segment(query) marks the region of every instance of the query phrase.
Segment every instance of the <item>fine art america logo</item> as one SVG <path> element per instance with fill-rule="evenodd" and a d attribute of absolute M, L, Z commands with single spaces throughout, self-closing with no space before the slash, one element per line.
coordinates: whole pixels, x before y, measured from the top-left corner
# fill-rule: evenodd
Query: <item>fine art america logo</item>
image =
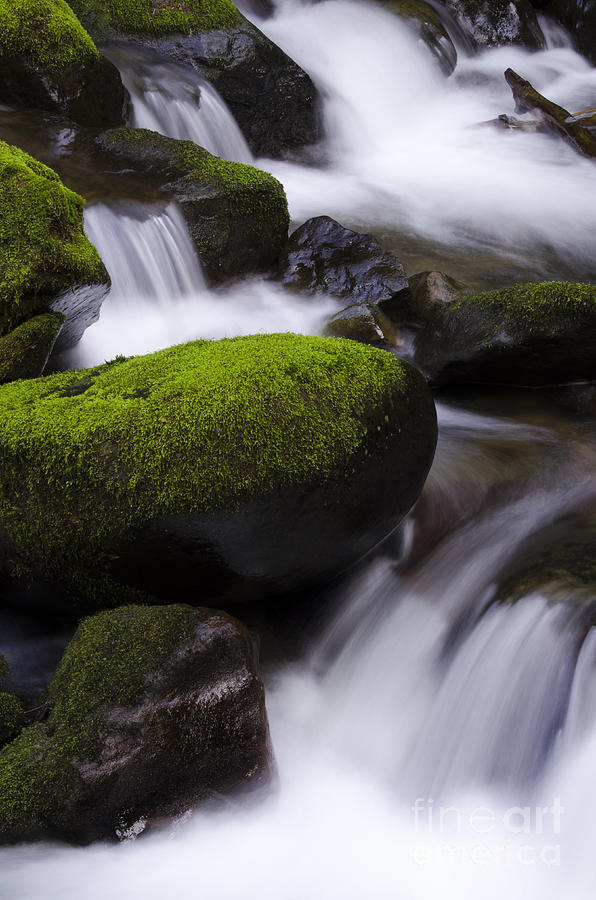
<path fill-rule="evenodd" d="M 414 861 L 419 865 L 442 863 L 465 863 L 481 865 L 561 866 L 561 850 L 559 839 L 564 809 L 559 798 L 555 798 L 548 806 L 515 806 L 497 810 L 488 806 L 472 806 L 468 808 L 452 806 L 438 806 L 432 799 L 418 797 L 411 808 L 416 842 L 412 852 Z"/>

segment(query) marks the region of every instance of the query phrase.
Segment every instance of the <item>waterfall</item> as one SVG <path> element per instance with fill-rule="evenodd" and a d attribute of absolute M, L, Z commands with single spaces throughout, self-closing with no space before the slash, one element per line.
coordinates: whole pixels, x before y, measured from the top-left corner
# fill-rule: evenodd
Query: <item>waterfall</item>
<path fill-rule="evenodd" d="M 132 126 L 152 130 L 176 139 L 189 139 L 215 155 L 231 160 L 248 163 L 252 162 L 252 154 L 240 130 L 228 108 L 213 86 L 190 67 L 165 60 L 156 54 L 133 45 L 117 45 L 106 48 L 105 53 L 119 69 L 124 84 L 130 93 L 132 104 Z"/>
<path fill-rule="evenodd" d="M 86 331 L 78 345 L 60 357 L 60 364 L 70 367 L 82 367 L 99 364 L 119 354 L 137 355 L 198 338 L 211 339 L 263 332 L 319 333 L 326 319 L 337 309 L 337 304 L 325 297 L 305 298 L 289 295 L 273 282 L 256 277 L 215 291 L 208 288 L 183 216 L 174 202 L 161 210 L 138 202 L 111 206 L 100 204 L 89 207 L 85 214 L 85 231 L 97 248 L 111 277 L 112 287 L 103 304 L 99 320 Z"/>
<path fill-rule="evenodd" d="M 513 98 L 502 74 L 509 66 L 530 80 L 541 93 L 572 111 L 594 107 L 596 69 L 567 46 L 532 53 L 520 47 L 499 47 L 471 57 L 462 52 L 453 76 L 443 78 L 431 54 L 405 23 L 382 7 L 353 0 L 330 0 L 312 5 L 280 0 L 276 17 L 259 22 L 259 27 L 310 73 L 322 94 L 324 120 L 331 170 L 307 169 L 288 162 L 275 162 L 269 167 L 285 185 L 293 218 L 299 221 L 316 214 L 329 214 L 351 227 L 378 232 L 413 272 L 428 268 L 433 259 L 462 280 L 485 287 L 487 278 L 499 285 L 512 281 L 557 278 L 596 280 L 596 269 L 590 236 L 596 228 L 596 209 L 591 201 L 596 182 L 594 162 L 580 158 L 562 141 L 545 134 L 511 133 L 483 124 L 503 114 L 515 115 Z"/>

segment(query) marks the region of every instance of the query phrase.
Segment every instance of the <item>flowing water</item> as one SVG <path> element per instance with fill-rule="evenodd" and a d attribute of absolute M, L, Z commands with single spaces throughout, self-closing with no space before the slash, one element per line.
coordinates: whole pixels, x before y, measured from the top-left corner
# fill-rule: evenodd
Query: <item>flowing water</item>
<path fill-rule="evenodd" d="M 16 900 L 161 900 L 165 897 L 263 900 L 428 900 L 432 897 L 582 900 L 593 897 L 596 727 L 596 636 L 592 593 L 538 577 L 515 604 L 503 603 L 502 588 L 512 573 L 573 524 L 590 522 L 596 498 L 596 420 L 573 412 L 552 397 L 535 393 L 468 397 L 439 405 L 440 445 L 424 494 L 404 526 L 401 540 L 322 594 L 310 648 L 291 662 L 268 668 L 268 706 L 279 777 L 278 790 L 256 807 L 233 803 L 220 813 L 198 814 L 164 832 L 121 845 L 78 849 L 47 845 L 0 849 L 0 896 Z M 381 8 L 333 0 L 307 6 L 285 0 L 273 18 L 258 24 L 312 74 L 323 94 L 326 135 L 319 165 L 258 161 L 284 181 L 295 222 L 322 212 L 377 233 L 406 260 L 410 271 L 436 266 L 484 287 L 518 277 L 594 278 L 595 166 L 547 135 L 505 133 L 479 124 L 514 109 L 501 73 L 509 64 L 553 99 L 573 110 L 595 106 L 596 73 L 555 29 L 549 32 L 547 50 L 496 49 L 472 58 L 458 41 L 458 68 L 450 79 L 443 78 L 431 55 L 406 27 Z M 113 287 L 98 324 L 90 328 L 69 363 L 85 364 L 121 353 L 136 353 L 183 340 L 260 330 L 317 331 L 333 305 L 322 298 L 298 300 L 259 278 L 217 292 L 206 286 L 179 210 L 139 204 L 99 204 L 87 210 L 86 227 L 112 275 Z M 139 86 L 134 115 L 164 112 L 159 92 L 178 90 L 130 62 L 131 77 Z M 183 86 L 184 102 L 156 120 L 167 131 L 182 108 L 190 116 L 192 89 Z"/>

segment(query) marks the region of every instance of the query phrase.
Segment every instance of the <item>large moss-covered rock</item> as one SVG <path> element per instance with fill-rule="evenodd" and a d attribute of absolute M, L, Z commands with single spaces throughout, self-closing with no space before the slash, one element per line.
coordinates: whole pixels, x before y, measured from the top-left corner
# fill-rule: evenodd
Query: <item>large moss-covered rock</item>
<path fill-rule="evenodd" d="M 196 601 L 228 588 L 220 578 L 213 586 L 205 579 L 203 550 L 206 546 L 236 578 L 260 591 L 286 589 L 331 574 L 353 562 L 391 532 L 418 497 L 435 452 L 436 420 L 433 399 L 420 373 L 389 354 L 349 341 L 281 334 L 192 343 L 93 369 L 8 384 L 0 389 L 0 521 L 5 530 L 4 552 L 22 576 L 80 582 L 83 576 L 105 573 L 161 596 L 179 596 L 182 589 Z"/>
<path fill-rule="evenodd" d="M 530 47 L 544 47 L 544 37 L 536 17 L 536 13 L 529 0 L 455 0 L 446 0 L 446 6 L 452 10 L 475 45 L 480 48 L 511 44 L 520 44 Z"/>
<path fill-rule="evenodd" d="M 35 378 L 42 374 L 66 317 L 60 313 L 48 313 L 33 318 L 22 324 L 8 334 L 0 338 L 0 384 L 24 378 Z"/>
<path fill-rule="evenodd" d="M 60 337 L 62 346 L 74 345 L 87 326 L 97 318 L 102 301 L 109 287 L 109 278 L 98 253 L 85 236 L 83 228 L 83 199 L 63 186 L 57 173 L 17 148 L 0 141 L 0 337 L 34 315 L 51 309 L 66 315 L 66 321 Z"/>
<path fill-rule="evenodd" d="M 72 7 L 95 37 L 135 40 L 179 62 L 188 63 L 212 81 L 232 112 L 254 153 L 261 155 L 277 156 L 316 141 L 321 136 L 316 90 L 309 76 L 292 60 L 239 12 L 230 0 L 185 0 L 184 4 L 171 0 L 133 0 L 129 4 L 118 0 L 73 0 Z"/>
<path fill-rule="evenodd" d="M 526 386 L 542 386 L 596 378 L 596 356 L 593 349 L 596 336 L 596 287 L 591 285 L 554 282 L 540 284 L 523 284 L 497 291 L 461 297 L 445 304 L 432 306 L 416 341 L 416 362 L 437 385 L 474 382 L 508 384 Z"/>
<path fill-rule="evenodd" d="M 274 264 L 287 237 L 289 218 L 286 196 L 281 184 L 271 175 L 248 165 L 222 160 L 189 141 L 178 141 L 144 129 L 125 128 L 107 132 L 97 140 L 100 151 L 119 163 L 159 182 L 164 191 L 178 202 L 205 271 L 211 281 L 216 282 L 229 278 L 267 270 Z"/>
<path fill-rule="evenodd" d="M 436 9 L 431 6 L 423 0 L 381 0 L 382 5 L 399 17 L 415 31 L 418 36 L 427 46 L 437 61 L 444 74 L 449 75 L 453 72 L 457 63 L 457 51 Z"/>
<path fill-rule="evenodd" d="M 123 124 L 127 97 L 116 68 L 100 54 L 92 40 L 64 0 L 4 0 L 0 5 L 0 100 L 5 103 L 63 112 L 81 124 L 105 127 Z"/>
<path fill-rule="evenodd" d="M 237 621 L 222 613 L 176 605 L 167 607 L 126 606 L 84 620 L 67 649 L 49 688 L 50 715 L 47 721 L 27 728 L 0 752 L 0 840 L 7 842 L 56 836 L 78 842 L 136 834 L 158 817 L 174 816 L 213 798 L 267 782 L 271 765 L 263 686 L 258 673 L 255 646 L 247 630 Z"/>

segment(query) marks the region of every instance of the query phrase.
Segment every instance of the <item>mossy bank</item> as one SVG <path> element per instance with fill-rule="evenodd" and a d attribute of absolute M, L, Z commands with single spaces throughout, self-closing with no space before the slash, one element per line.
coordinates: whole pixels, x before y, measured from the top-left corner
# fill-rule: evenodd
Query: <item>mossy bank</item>
<path fill-rule="evenodd" d="M 63 333 L 66 342 L 74 343 L 87 325 L 96 317 L 109 283 L 108 275 L 97 252 L 85 235 L 83 227 L 84 200 L 63 185 L 55 172 L 18 148 L 0 141 L 0 336 L 6 334 L 24 321 L 51 308 L 66 315 L 67 321 Z"/>
<path fill-rule="evenodd" d="M 161 576 L 175 593 L 185 580 L 199 597 L 204 587 L 197 549 L 207 542 L 231 570 L 249 580 L 289 586 L 324 572 L 332 572 L 361 555 L 393 528 L 419 495 L 434 453 L 437 425 L 432 398 L 420 373 L 389 354 L 348 341 L 281 334 L 188 344 L 94 369 L 9 384 L 0 389 L 0 519 L 10 538 L 12 565 L 21 576 L 60 578 L 117 571 L 119 578 L 159 592 Z"/>

